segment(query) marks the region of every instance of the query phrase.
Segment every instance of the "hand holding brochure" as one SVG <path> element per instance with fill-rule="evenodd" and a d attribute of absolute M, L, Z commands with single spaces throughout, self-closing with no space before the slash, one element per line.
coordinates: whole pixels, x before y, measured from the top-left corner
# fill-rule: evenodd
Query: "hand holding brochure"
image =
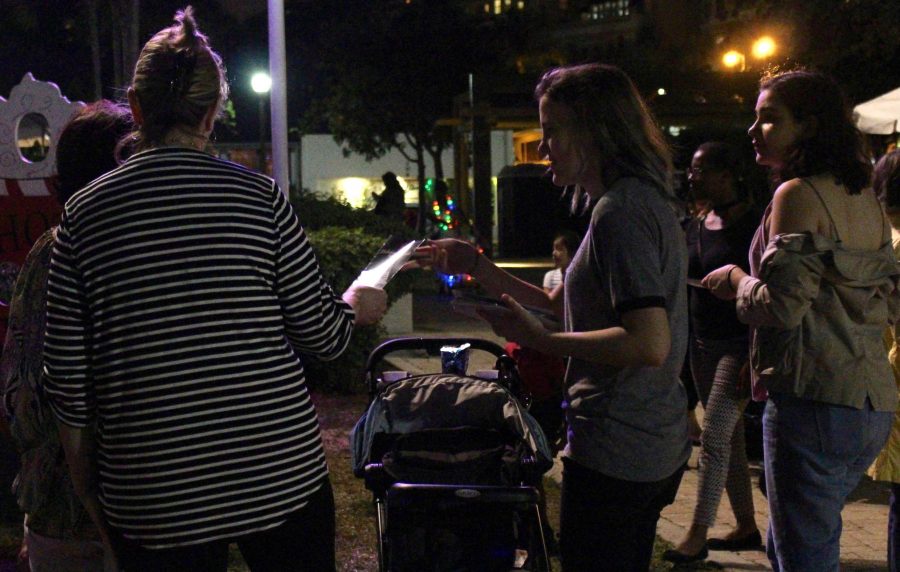
<path fill-rule="evenodd" d="M 356 284 L 382 289 L 400 270 L 403 266 L 412 256 L 418 247 L 423 244 L 425 240 L 408 240 L 395 234 L 387 240 L 355 281 Z"/>
<path fill-rule="evenodd" d="M 457 291 L 453 291 L 454 298 L 450 305 L 454 311 L 470 317 L 480 318 L 477 310 L 480 309 L 484 312 L 501 316 L 506 312 L 511 312 L 499 299 Z M 524 304 L 520 304 L 526 310 L 541 321 L 542 325 L 549 330 L 558 331 L 562 329 L 562 325 L 556 315 L 548 310 Z"/>

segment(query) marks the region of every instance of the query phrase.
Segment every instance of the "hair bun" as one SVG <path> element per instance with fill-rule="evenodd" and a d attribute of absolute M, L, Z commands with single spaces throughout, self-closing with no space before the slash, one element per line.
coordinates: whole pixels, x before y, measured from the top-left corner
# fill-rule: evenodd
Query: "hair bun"
<path fill-rule="evenodd" d="M 185 36 L 194 37 L 197 35 L 197 24 L 194 18 L 194 11 L 192 6 L 189 5 L 183 9 L 176 12 L 175 21 L 180 24 L 184 32 Z"/>

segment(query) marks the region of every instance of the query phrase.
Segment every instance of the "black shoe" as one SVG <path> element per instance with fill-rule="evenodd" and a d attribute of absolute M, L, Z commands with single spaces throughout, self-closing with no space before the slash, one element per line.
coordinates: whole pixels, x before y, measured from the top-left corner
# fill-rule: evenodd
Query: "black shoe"
<path fill-rule="evenodd" d="M 761 533 L 757 530 L 750 534 L 738 539 L 722 539 L 712 538 L 707 541 L 707 545 L 710 550 L 729 551 L 734 551 L 758 549 L 762 546 Z"/>
<path fill-rule="evenodd" d="M 704 560 L 708 557 L 708 548 L 705 544 L 698 553 L 691 555 L 682 553 L 674 549 L 670 549 L 665 551 L 662 556 L 663 559 L 674 564 L 684 564 L 696 562 Z"/>

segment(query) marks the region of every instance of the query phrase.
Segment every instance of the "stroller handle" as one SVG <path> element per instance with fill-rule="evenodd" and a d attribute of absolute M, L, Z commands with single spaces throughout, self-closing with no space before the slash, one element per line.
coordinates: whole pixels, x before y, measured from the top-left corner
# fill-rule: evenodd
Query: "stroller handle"
<path fill-rule="evenodd" d="M 366 371 L 371 372 L 388 355 L 397 351 L 423 349 L 431 356 L 439 356 L 441 347 L 448 345 L 461 345 L 468 342 L 472 349 L 489 352 L 498 357 L 505 355 L 504 348 L 492 341 L 475 338 L 455 337 L 400 337 L 385 341 L 376 347 L 371 353 L 366 364 Z"/>
<path fill-rule="evenodd" d="M 425 350 L 429 356 L 435 357 L 440 355 L 440 351 L 443 346 L 452 345 L 458 346 L 466 343 L 470 344 L 470 349 L 484 351 L 492 354 L 498 358 L 498 365 L 501 372 L 501 382 L 508 386 L 512 385 L 511 389 L 519 390 L 517 381 L 510 383 L 508 372 L 514 371 L 515 365 L 511 358 L 507 356 L 504 348 L 495 342 L 477 338 L 455 337 L 442 337 L 400 337 L 387 340 L 379 345 L 370 353 L 365 366 L 365 375 L 368 387 L 370 399 L 374 396 L 377 390 L 377 382 L 375 372 L 377 366 L 391 353 L 407 350 Z"/>

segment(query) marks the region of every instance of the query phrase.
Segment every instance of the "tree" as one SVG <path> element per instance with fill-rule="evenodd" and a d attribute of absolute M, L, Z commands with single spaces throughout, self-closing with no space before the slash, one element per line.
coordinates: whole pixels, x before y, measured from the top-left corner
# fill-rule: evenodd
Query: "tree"
<path fill-rule="evenodd" d="M 469 73 L 482 73 L 495 67 L 500 60 L 486 29 L 464 11 L 463 2 L 452 0 L 374 0 L 365 3 L 345 2 L 329 3 L 325 23 L 317 44 L 315 60 L 323 63 L 317 70 L 325 85 L 324 95 L 313 99 L 305 115 L 305 126 L 318 124 L 325 127 L 348 151 L 360 154 L 371 160 L 396 149 L 416 166 L 420 192 L 419 222 L 421 227 L 425 215 L 424 192 L 426 176 L 426 157 L 433 158 L 436 178 L 443 178 L 442 152 L 452 143 L 450 131 L 436 126 L 437 120 L 453 115 L 453 97 L 466 91 Z"/>
<path fill-rule="evenodd" d="M 112 21 L 121 24 L 112 26 L 110 30 L 112 38 L 113 68 L 114 84 L 118 86 L 126 85 L 130 80 L 141 47 L 140 36 L 140 15 L 141 6 L 139 0 L 109 0 L 108 8 L 112 17 Z"/>
<path fill-rule="evenodd" d="M 900 85 L 900 44 L 897 40 L 897 31 L 900 27 L 900 3 L 880 0 L 768 0 L 765 14 L 771 22 L 786 23 L 790 30 L 789 62 L 808 66 L 833 75 L 845 89 L 852 100 L 856 102 L 867 100 Z"/>

